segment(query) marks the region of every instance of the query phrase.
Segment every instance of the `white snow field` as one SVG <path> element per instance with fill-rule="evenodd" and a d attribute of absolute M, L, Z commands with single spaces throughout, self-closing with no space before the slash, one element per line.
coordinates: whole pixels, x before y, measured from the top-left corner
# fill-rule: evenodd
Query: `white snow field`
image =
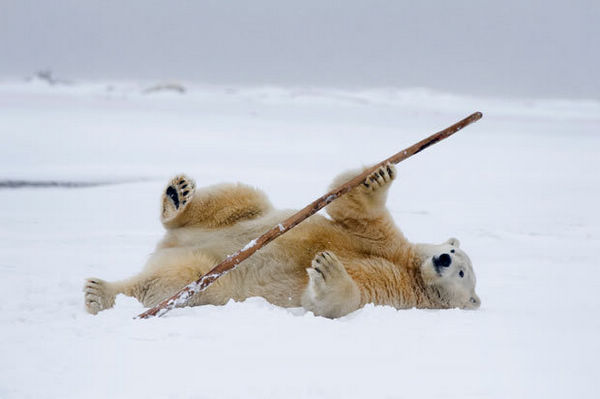
<path fill-rule="evenodd" d="M 186 94 L 163 92 L 143 93 L 150 83 L 85 83 L 49 86 L 42 82 L 0 82 L 0 398 L 440 398 L 597 398 L 600 394 L 600 210 L 600 103 L 592 101 L 519 100 L 465 97 L 422 90 L 361 90 L 214 87 L 188 84 Z M 82 288 L 85 277 L 95 276 L 113 281 L 138 273 L 163 231 L 158 219 L 160 193 L 169 177 L 185 171 L 201 186 L 226 181 L 242 181 L 265 189 L 277 207 L 298 209 L 325 192 L 331 179 L 344 170 L 379 161 L 479 109 L 484 119 L 399 165 L 388 204 L 399 226 L 411 241 L 440 242 L 456 235 L 474 263 L 482 306 L 479 310 L 406 310 L 369 306 L 336 321 L 317 317 L 300 309 L 280 309 L 259 298 L 220 307 L 179 308 L 158 319 L 132 320 L 144 308 L 132 298 L 119 297 L 115 308 L 93 316 L 84 312 Z M 49 186 L 48 182 L 98 184 L 73 188 Z M 9 188 L 18 181 L 45 183 L 42 187 Z"/>

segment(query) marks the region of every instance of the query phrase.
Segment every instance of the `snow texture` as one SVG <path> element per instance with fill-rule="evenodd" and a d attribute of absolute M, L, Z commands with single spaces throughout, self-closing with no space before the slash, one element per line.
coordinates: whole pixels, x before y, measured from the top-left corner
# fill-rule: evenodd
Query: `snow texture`
<path fill-rule="evenodd" d="M 600 340 L 600 277 L 597 260 L 600 243 L 600 136 L 600 103 L 592 101 L 523 100 L 465 97 L 424 90 L 373 90 L 347 91 L 319 89 L 241 88 L 185 85 L 186 93 L 143 91 L 157 83 L 118 82 L 46 86 L 41 82 L 2 82 L 0 89 L 0 309 L 0 398 L 187 398 L 363 398 L 368 397 L 407 398 L 597 398 L 600 394 Z M 370 305 L 339 320 L 323 319 L 298 309 L 280 309 L 259 298 L 220 307 L 177 308 L 161 318 L 133 320 L 144 308 L 132 298 L 118 297 L 116 307 L 92 317 L 83 310 L 83 278 L 94 275 L 112 281 L 138 273 L 162 233 L 158 210 L 160 193 L 169 177 L 185 171 L 201 186 L 226 181 L 241 181 L 264 188 L 278 208 L 301 208 L 325 192 L 332 178 L 344 170 L 375 163 L 478 110 L 485 114 L 482 120 L 401 164 L 387 202 L 396 221 L 411 241 L 440 242 L 456 235 L 474 263 L 482 305 L 478 311 L 446 310 L 402 310 Z M 23 182 L 17 188 L 7 181 Z"/>

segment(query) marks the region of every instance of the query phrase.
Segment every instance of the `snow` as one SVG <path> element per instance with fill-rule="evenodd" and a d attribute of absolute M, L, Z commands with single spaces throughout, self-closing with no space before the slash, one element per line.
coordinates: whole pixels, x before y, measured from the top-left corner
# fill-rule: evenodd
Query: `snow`
<path fill-rule="evenodd" d="M 254 247 L 256 244 L 257 240 L 255 239 L 253 239 L 245 245 L 242 249 L 242 251 L 245 251 L 249 249 Z"/>
<path fill-rule="evenodd" d="M 524 100 L 467 97 L 424 90 L 375 90 L 345 91 L 315 88 L 185 86 L 187 93 L 162 92 L 142 93 L 157 82 L 80 83 L 66 86 L 4 81 L 0 85 L 0 180 L 98 183 L 71 189 L 65 186 L 0 188 L 0 398 L 129 398 L 133 397 L 260 398 L 378 397 L 593 398 L 600 394 L 599 344 L 600 279 L 597 262 L 600 240 L 600 160 L 600 103 L 592 101 Z M 208 306 L 173 310 L 160 319 L 133 320 L 144 308 L 132 298 L 118 297 L 116 307 L 92 317 L 83 310 L 83 278 L 122 279 L 138 272 L 163 232 L 158 219 L 159 195 L 169 177 L 182 171 L 195 178 L 198 186 L 238 180 L 264 188 L 278 208 L 301 208 L 325 192 L 332 178 L 343 170 L 375 163 L 478 110 L 485 114 L 482 120 L 397 166 L 399 176 L 387 200 L 394 218 L 411 241 L 441 242 L 454 235 L 474 262 L 482 305 L 479 310 L 398 310 L 370 305 L 339 320 L 321 319 L 299 309 L 281 309 L 257 298 L 220 307 Z"/>

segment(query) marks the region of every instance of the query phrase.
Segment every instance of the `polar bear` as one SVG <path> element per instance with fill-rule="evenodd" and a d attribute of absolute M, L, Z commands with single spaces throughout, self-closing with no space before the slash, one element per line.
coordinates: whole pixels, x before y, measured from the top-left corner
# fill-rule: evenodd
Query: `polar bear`
<path fill-rule="evenodd" d="M 207 304 L 222 305 L 231 300 L 240 301 L 253 296 L 261 296 L 273 304 L 285 307 L 302 307 L 316 315 L 331 318 L 343 317 L 369 303 L 392 306 L 399 309 L 414 307 L 436 309 L 454 308 L 475 309 L 481 305 L 475 290 L 476 279 L 470 259 L 460 247 L 458 239 L 452 238 L 441 244 L 414 244 L 408 241 L 397 227 L 385 206 L 388 188 L 396 176 L 395 166 L 388 164 L 373 172 L 362 184 L 326 207 L 329 217 L 316 214 L 258 251 L 235 269 L 189 300 L 191 306 Z M 124 294 L 135 298 L 148 307 L 156 305 L 208 271 L 229 255 L 291 215 L 292 211 L 275 210 L 265 195 L 257 189 L 241 184 L 222 184 L 197 190 L 193 179 L 181 174 L 170 181 L 162 195 L 161 221 L 167 231 L 141 273 L 123 281 L 109 282 L 96 278 L 87 279 L 84 289 L 86 310 L 93 314 L 113 306 L 117 294 Z M 337 186 L 361 172 L 351 171 L 337 177 L 331 186 Z"/>

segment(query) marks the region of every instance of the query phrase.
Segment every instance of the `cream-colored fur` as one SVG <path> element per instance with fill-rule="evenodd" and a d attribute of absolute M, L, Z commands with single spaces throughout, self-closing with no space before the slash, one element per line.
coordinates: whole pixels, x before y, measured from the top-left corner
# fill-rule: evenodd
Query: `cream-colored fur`
<path fill-rule="evenodd" d="M 318 315 L 333 318 L 343 316 L 369 303 L 393 306 L 397 308 L 477 308 L 481 302 L 475 293 L 475 278 L 469 258 L 459 247 L 458 239 L 451 239 L 441 245 L 409 243 L 395 225 L 385 205 L 389 183 L 397 176 L 393 165 L 386 165 L 373 174 L 360 186 L 327 207 L 330 218 L 315 215 L 261 249 L 231 272 L 223 276 L 207 289 L 190 300 L 189 305 L 215 304 L 221 305 L 232 299 L 240 301 L 253 296 L 262 296 L 275 305 L 287 307 L 302 307 Z M 275 210 L 262 192 L 241 184 L 224 184 L 197 190 L 193 181 L 185 176 L 178 176 L 169 183 L 162 197 L 161 220 L 167 231 L 142 272 L 127 280 L 111 283 L 95 278 L 88 279 L 84 288 L 86 309 L 93 314 L 113 306 L 116 295 L 123 294 L 137 298 L 144 306 L 153 306 L 208 271 L 221 261 L 294 212 Z M 332 185 L 337 186 L 356 174 L 356 170 L 339 176 Z"/>

